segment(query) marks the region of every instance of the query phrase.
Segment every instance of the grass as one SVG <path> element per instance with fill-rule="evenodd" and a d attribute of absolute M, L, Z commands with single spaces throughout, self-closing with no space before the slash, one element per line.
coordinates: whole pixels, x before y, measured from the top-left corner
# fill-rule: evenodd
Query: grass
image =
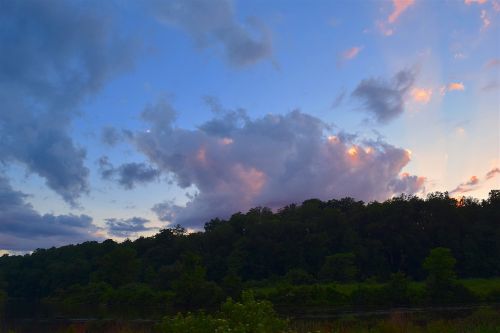
<path fill-rule="evenodd" d="M 490 278 L 488 279 L 464 279 L 460 280 L 464 285 L 474 293 L 482 298 L 483 298 L 490 293 L 494 291 L 500 291 L 500 278 Z"/>

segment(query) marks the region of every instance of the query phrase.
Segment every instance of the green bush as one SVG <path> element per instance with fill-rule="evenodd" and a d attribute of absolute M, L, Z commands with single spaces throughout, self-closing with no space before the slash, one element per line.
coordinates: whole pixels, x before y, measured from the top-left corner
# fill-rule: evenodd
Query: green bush
<path fill-rule="evenodd" d="M 189 313 L 185 315 L 179 314 L 174 317 L 165 317 L 160 326 L 160 331 L 166 333 L 230 333 L 281 333 L 286 331 L 287 324 L 286 321 L 279 319 L 274 310 L 271 303 L 264 301 L 256 301 L 252 293 L 244 292 L 242 295 L 242 302 L 235 302 L 229 298 L 222 306 L 220 312 L 213 316 L 202 312 L 195 314 Z"/>

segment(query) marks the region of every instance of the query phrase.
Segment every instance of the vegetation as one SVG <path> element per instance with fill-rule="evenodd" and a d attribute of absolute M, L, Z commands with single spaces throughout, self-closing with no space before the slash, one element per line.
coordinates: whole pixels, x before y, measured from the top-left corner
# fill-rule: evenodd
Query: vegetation
<path fill-rule="evenodd" d="M 500 191 L 491 191 L 488 200 L 479 201 L 468 197 L 457 201 L 446 193 L 432 193 L 425 199 L 409 196 L 402 196 L 382 202 L 365 203 L 348 198 L 324 202 L 316 199 L 307 200 L 300 205 L 289 205 L 274 213 L 268 208 L 254 208 L 245 214 L 237 213 L 227 220 L 214 219 L 205 224 L 204 232 L 187 233 L 181 226 L 164 229 L 154 236 L 121 243 L 110 240 L 39 250 L 24 256 L 4 256 L 0 259 L 0 304 L 5 300 L 7 316 L 88 316 L 106 318 L 161 318 L 166 314 L 202 310 L 206 312 L 203 320 L 221 319 L 215 313 L 227 296 L 239 302 L 242 290 L 253 290 L 255 302 L 270 301 L 280 309 L 284 306 L 327 306 L 347 309 L 500 301 L 500 287 L 494 278 L 500 275 Z M 181 317 L 203 316 L 192 314 Z"/>

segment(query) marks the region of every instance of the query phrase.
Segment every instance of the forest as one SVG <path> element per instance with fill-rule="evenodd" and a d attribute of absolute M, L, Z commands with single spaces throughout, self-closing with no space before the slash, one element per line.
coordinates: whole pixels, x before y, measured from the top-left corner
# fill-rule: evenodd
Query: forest
<path fill-rule="evenodd" d="M 0 300 L 4 317 L 30 317 L 155 318 L 200 310 L 213 314 L 230 300 L 248 300 L 268 302 L 279 312 L 293 313 L 308 307 L 326 307 L 340 309 L 376 309 L 400 306 L 420 306 L 440 304 L 467 304 L 500 302 L 500 190 L 492 190 L 487 199 L 453 198 L 446 193 L 431 193 L 425 198 L 403 195 L 381 202 L 366 203 L 350 198 L 325 201 L 310 199 L 300 204 L 290 204 L 274 212 L 270 208 L 258 207 L 244 213 L 236 213 L 226 220 L 214 219 L 206 223 L 203 231 L 189 233 L 179 225 L 163 229 L 156 235 L 118 243 L 110 239 L 102 242 L 89 242 L 57 248 L 41 249 L 22 256 L 5 255 L 0 258 Z"/>

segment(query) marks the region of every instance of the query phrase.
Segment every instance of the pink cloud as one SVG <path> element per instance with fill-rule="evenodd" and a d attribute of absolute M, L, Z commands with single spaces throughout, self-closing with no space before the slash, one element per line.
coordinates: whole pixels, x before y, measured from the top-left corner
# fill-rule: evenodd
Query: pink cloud
<path fill-rule="evenodd" d="M 432 89 L 419 88 L 415 88 L 411 91 L 411 95 L 414 101 L 419 103 L 426 104 L 431 100 L 432 96 Z"/>
<path fill-rule="evenodd" d="M 459 82 L 451 82 L 453 83 L 449 83 L 446 88 L 446 91 L 464 91 L 465 89 L 465 87 L 463 83 Z"/>
<path fill-rule="evenodd" d="M 156 205 L 154 210 L 160 219 L 190 227 L 199 227 L 215 216 L 225 218 L 238 211 L 244 211 L 257 206 L 276 208 L 294 202 L 299 202 L 313 197 L 327 199 L 349 196 L 367 201 L 382 200 L 401 193 L 413 194 L 421 190 L 424 181 L 421 177 L 401 174 L 402 170 L 411 160 L 410 154 L 405 150 L 379 140 L 363 140 L 345 133 L 332 133 L 329 125 L 314 117 L 298 111 L 282 115 L 268 115 L 253 120 L 241 111 L 226 111 L 218 114 L 212 119 L 194 129 L 181 128 L 175 125 L 171 107 L 164 103 L 145 110 L 141 117 L 149 124 L 150 132 L 135 132 L 134 143 L 139 152 L 166 175 L 170 175 L 174 183 L 181 188 L 195 187 L 197 192 L 183 207 L 167 201 Z M 224 144 L 223 138 L 227 139 L 230 144 Z M 171 119 L 160 123 L 159 119 Z"/>
<path fill-rule="evenodd" d="M 500 66 L 500 58 L 494 58 L 490 60 L 486 63 L 485 67 L 488 68 L 492 68 L 498 66 Z"/>
<path fill-rule="evenodd" d="M 484 183 L 489 180 L 493 178 L 498 174 L 500 173 L 500 168 L 497 167 L 487 172 L 483 180 L 481 180 L 476 176 L 471 176 L 468 181 L 465 182 L 460 184 L 454 189 L 449 193 L 451 194 L 460 194 L 469 192 L 480 188 L 482 183 Z"/>
<path fill-rule="evenodd" d="M 394 23 L 403 12 L 407 10 L 408 7 L 412 6 L 415 2 L 415 0 L 393 0 L 394 11 L 393 9 L 393 11 L 388 18 L 388 22 L 392 24 L 393 23 Z"/>
<path fill-rule="evenodd" d="M 360 52 L 363 48 L 364 47 L 353 47 L 349 49 L 344 51 L 342 54 L 342 58 L 346 60 L 350 60 L 356 57 Z"/>
<path fill-rule="evenodd" d="M 491 2 L 493 3 L 492 4 L 493 8 L 496 12 L 500 12 L 500 1 L 495 0 Z"/>
<path fill-rule="evenodd" d="M 481 28 L 481 31 L 483 31 L 487 29 L 491 24 L 491 20 L 487 11 L 483 9 L 484 10 L 481 10 L 480 18 L 481 18 L 483 24 Z"/>
<path fill-rule="evenodd" d="M 487 2 L 487 0 L 464 0 L 464 2 L 466 5 L 470 5 L 474 3 L 481 4 L 483 4 Z"/>

